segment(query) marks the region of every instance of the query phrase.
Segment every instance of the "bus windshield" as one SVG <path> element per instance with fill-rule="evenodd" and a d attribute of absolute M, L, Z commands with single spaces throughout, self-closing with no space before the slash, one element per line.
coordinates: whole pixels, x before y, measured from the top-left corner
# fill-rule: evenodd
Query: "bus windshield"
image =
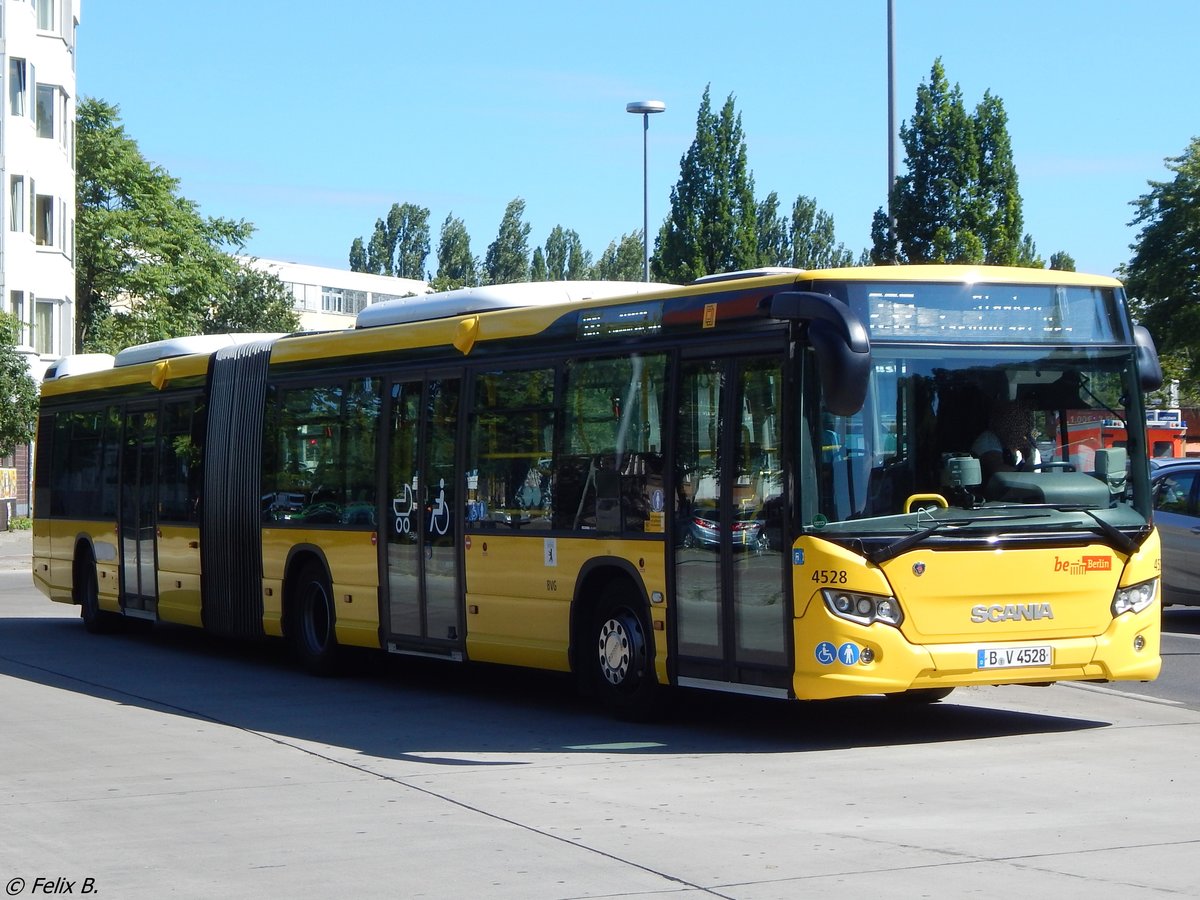
<path fill-rule="evenodd" d="M 862 410 L 854 416 L 808 415 L 818 493 L 816 504 L 801 505 L 804 531 L 832 536 L 907 534 L 940 521 L 973 533 L 1072 529 L 1074 523 L 1087 530 L 1141 529 L 1149 522 L 1149 504 L 1144 433 L 1141 428 L 1125 429 L 1126 423 L 1144 421 L 1132 349 L 1088 345 L 1069 347 L 937 347 L 873 342 L 871 381 Z"/>

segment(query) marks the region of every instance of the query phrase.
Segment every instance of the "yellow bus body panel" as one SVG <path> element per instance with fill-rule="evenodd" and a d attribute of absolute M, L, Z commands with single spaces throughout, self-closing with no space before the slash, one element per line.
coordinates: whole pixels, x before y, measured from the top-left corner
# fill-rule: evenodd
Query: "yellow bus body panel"
<path fill-rule="evenodd" d="M 319 548 L 328 567 L 336 611 L 336 636 L 340 645 L 380 648 L 379 625 L 378 550 L 371 532 L 264 527 L 262 532 L 263 548 L 263 625 L 266 635 L 281 636 L 286 565 L 294 548 Z"/>
<path fill-rule="evenodd" d="M 1160 604 L 1158 599 L 1142 612 L 1112 617 L 1111 606 L 1116 589 L 1158 577 L 1162 561 L 1157 534 L 1153 533 L 1129 559 L 1102 544 L 1079 548 L 940 551 L 916 548 L 876 567 L 852 552 L 808 536 L 795 543 L 805 562 L 794 567 L 796 669 L 793 688 L 799 698 L 814 699 L 977 684 L 1042 683 L 1063 680 L 1152 680 L 1160 672 Z M 877 622 L 866 626 L 837 617 L 825 606 L 820 587 L 897 597 L 905 616 L 899 628 Z M 1006 645 L 1051 647 L 1050 666 L 979 669 L 977 662 L 979 649 Z M 818 649 L 823 643 L 838 648 L 853 644 L 855 662 L 822 661 Z M 861 662 L 861 650 L 870 649 L 870 662 Z"/>
<path fill-rule="evenodd" d="M 471 534 L 465 544 L 467 607 L 467 651 L 472 660 L 569 671 L 570 617 L 572 600 L 576 593 L 579 574 L 588 562 L 604 558 L 625 561 L 640 578 L 647 597 L 665 596 L 665 546 L 659 541 L 502 535 L 488 532 Z M 666 605 L 650 604 L 658 682 L 666 683 Z"/>
<path fill-rule="evenodd" d="M 198 627 L 202 627 L 202 613 L 199 530 L 197 526 L 164 526 L 160 526 L 157 544 L 158 567 L 158 617 L 163 620 Z"/>
<path fill-rule="evenodd" d="M 119 565 L 116 523 L 89 520 L 41 519 L 34 522 L 32 564 L 34 585 L 55 602 L 74 603 L 72 588 L 75 549 L 78 542 L 84 540 L 91 544 L 96 563 L 99 609 L 119 612 Z"/>

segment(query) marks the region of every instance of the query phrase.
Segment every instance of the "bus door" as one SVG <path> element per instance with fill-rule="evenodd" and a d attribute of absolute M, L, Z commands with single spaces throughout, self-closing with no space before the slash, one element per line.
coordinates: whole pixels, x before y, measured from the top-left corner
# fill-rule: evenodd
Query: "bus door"
<path fill-rule="evenodd" d="M 739 684 L 739 690 L 772 694 L 790 687 L 790 594 L 786 580 L 789 545 L 784 436 L 784 355 L 717 356 L 714 348 L 708 348 L 706 357 L 681 360 L 675 462 L 676 519 L 674 541 L 674 633 L 679 682 L 708 686 Z"/>
<path fill-rule="evenodd" d="M 390 387 L 390 415 L 386 465 L 385 524 L 387 540 L 382 542 L 384 583 L 382 604 L 388 649 L 459 657 L 465 632 L 461 608 L 461 499 L 459 493 L 463 480 L 458 469 L 458 443 L 462 378 L 458 373 L 447 376 L 428 375 L 419 379 L 393 381 Z"/>
<path fill-rule="evenodd" d="M 156 527 L 155 504 L 158 421 L 157 406 L 131 406 L 124 412 L 120 466 L 120 500 L 118 512 L 118 522 L 121 563 L 121 601 L 125 612 L 140 617 L 155 618 L 158 592 L 156 572 Z"/>

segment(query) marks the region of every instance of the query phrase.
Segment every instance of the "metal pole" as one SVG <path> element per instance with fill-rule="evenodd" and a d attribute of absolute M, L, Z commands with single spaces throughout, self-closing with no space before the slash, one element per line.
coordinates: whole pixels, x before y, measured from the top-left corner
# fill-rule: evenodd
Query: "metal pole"
<path fill-rule="evenodd" d="M 893 205 L 893 189 L 896 182 L 896 140 L 894 91 L 895 69 L 894 38 L 894 0 L 887 0 L 887 47 L 888 69 L 887 95 L 888 109 L 888 183 L 887 204 L 889 224 L 889 244 L 894 248 L 896 241 L 896 222 Z"/>
<path fill-rule="evenodd" d="M 649 260 L 650 256 L 648 238 L 648 127 L 649 113 L 643 113 L 644 128 L 643 133 L 643 208 L 644 212 L 643 221 L 644 269 L 644 280 L 647 284 L 650 280 L 649 273 Z"/>

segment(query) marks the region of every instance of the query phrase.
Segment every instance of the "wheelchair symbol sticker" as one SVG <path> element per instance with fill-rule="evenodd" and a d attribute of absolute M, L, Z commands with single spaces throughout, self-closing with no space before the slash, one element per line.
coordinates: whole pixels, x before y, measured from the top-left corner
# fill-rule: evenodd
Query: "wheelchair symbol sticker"
<path fill-rule="evenodd" d="M 831 665 L 837 660 L 837 651 L 832 643 L 823 641 L 817 644 L 815 650 L 815 656 L 818 662 L 822 665 Z"/>

